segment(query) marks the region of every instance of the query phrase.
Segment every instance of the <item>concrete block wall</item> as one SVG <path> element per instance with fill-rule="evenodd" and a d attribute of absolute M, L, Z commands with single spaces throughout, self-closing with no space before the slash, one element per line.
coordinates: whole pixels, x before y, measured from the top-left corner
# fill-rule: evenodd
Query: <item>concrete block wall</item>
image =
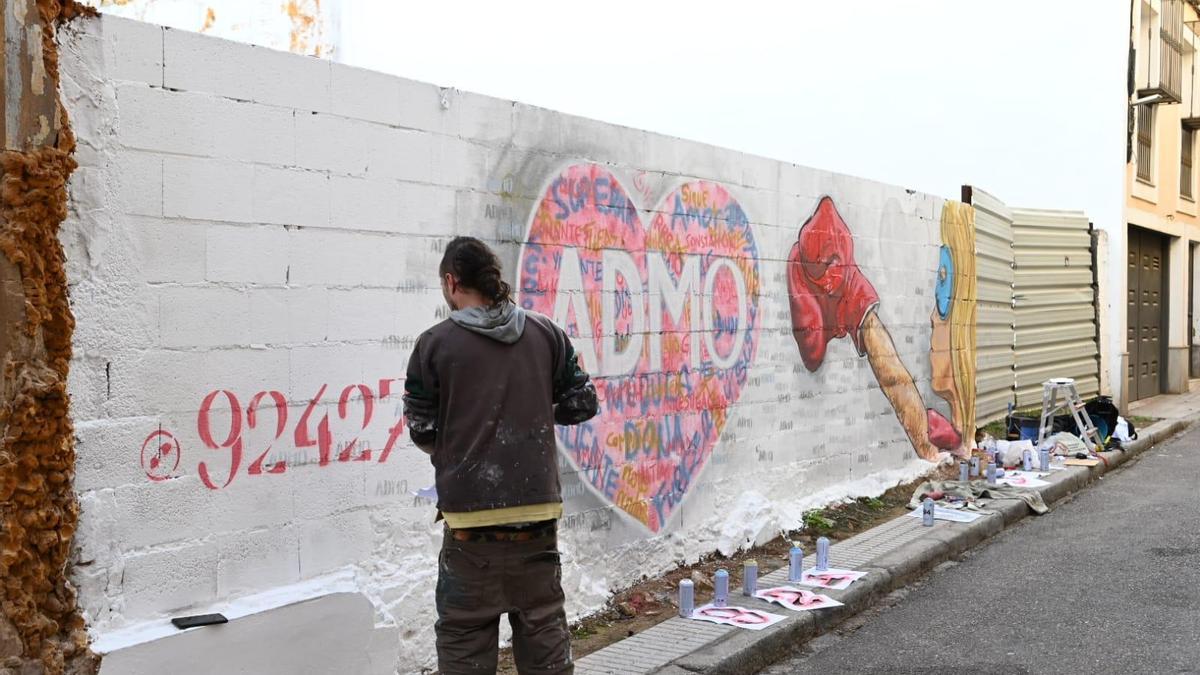
<path fill-rule="evenodd" d="M 653 527 L 604 492 L 607 471 L 632 484 L 608 440 L 610 467 L 582 465 L 562 430 L 564 584 L 572 617 L 597 609 L 613 590 L 713 550 L 730 551 L 799 525 L 803 511 L 838 498 L 872 493 L 924 470 L 868 364 L 846 339 L 834 339 L 819 370 L 805 370 L 792 335 L 786 261 L 800 227 L 828 194 L 851 229 L 858 264 L 882 297 L 877 311 L 927 406 L 950 413 L 930 387 L 930 321 L 939 256 L 941 199 L 896 187 L 205 36 L 107 17 L 74 24 L 62 31 L 63 94 L 80 143 L 70 219 L 63 229 L 77 326 L 71 381 L 79 460 L 76 485 L 83 506 L 74 575 L 97 648 L 115 655 L 171 639 L 167 619 L 217 608 L 242 616 L 322 595 L 324 579 L 346 579 L 368 603 L 334 602 L 374 628 L 361 647 L 379 655 L 383 673 L 433 666 L 433 586 L 440 535 L 433 506 L 414 492 L 432 483 L 432 469 L 398 424 L 405 363 L 418 334 L 446 316 L 435 272 L 445 245 L 455 235 L 475 235 L 495 246 L 515 287 L 531 264 L 536 215 L 551 208 L 554 179 L 594 170 L 618 182 L 645 229 L 685 186 L 710 196 L 726 194 L 743 210 L 756 255 L 741 269 L 759 280 L 742 296 L 722 290 L 696 300 L 753 307 L 757 324 L 736 326 L 751 346 L 708 445 L 678 501 Z M 617 414 L 591 429 L 596 434 L 622 423 Z M 585 285 L 586 303 L 603 302 L 600 289 Z M 654 509 L 643 489 L 633 501 Z M 688 255 L 713 253 L 697 243 Z"/>

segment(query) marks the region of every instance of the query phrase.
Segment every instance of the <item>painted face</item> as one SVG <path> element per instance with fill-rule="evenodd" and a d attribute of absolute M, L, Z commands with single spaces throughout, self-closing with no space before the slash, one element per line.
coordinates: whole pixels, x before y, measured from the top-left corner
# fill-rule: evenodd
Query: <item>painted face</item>
<path fill-rule="evenodd" d="M 940 250 L 940 258 L 935 287 L 936 308 L 940 318 L 944 320 L 948 317 L 953 295 L 953 288 L 954 272 L 953 261 L 949 247 L 943 244 Z"/>

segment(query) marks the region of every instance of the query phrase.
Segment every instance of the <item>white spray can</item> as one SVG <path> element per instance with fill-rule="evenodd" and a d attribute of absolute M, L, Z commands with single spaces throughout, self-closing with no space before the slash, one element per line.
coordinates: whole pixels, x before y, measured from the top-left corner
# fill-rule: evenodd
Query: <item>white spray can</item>
<path fill-rule="evenodd" d="M 684 618 L 690 618 L 694 611 L 694 586 L 692 580 L 685 579 L 680 582 L 679 591 L 679 615 Z"/>
<path fill-rule="evenodd" d="M 828 538 L 824 537 L 820 537 L 817 541 L 816 546 L 816 557 L 815 570 L 824 571 L 829 569 L 829 554 L 830 542 Z"/>

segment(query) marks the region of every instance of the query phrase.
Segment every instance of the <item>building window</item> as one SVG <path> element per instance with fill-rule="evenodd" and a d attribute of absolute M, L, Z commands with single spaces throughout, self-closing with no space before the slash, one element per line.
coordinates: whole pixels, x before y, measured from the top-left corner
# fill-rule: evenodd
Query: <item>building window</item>
<path fill-rule="evenodd" d="M 1160 30 L 1160 85 L 1162 92 L 1168 100 L 1178 102 L 1182 99 L 1183 55 L 1184 50 L 1183 39 L 1183 0 L 1163 0 Z"/>
<path fill-rule="evenodd" d="M 1194 130 L 1186 127 L 1182 129 L 1182 136 L 1180 178 L 1180 195 L 1189 199 L 1193 199 L 1193 168 Z"/>
<path fill-rule="evenodd" d="M 1152 168 L 1153 162 L 1152 152 L 1153 148 L 1154 120 L 1155 108 L 1154 104 L 1140 104 L 1138 108 L 1137 131 L 1137 178 L 1146 182 L 1151 182 L 1153 178 Z"/>

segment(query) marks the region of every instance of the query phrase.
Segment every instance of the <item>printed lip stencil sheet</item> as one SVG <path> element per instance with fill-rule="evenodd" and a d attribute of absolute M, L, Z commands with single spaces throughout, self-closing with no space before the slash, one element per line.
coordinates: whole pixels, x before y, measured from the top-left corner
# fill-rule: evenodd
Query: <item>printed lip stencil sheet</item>
<path fill-rule="evenodd" d="M 757 610 L 734 606 L 718 607 L 710 603 L 697 608 L 693 612 L 690 618 L 725 625 L 754 630 L 761 630 L 769 627 L 785 619 L 785 616 Z"/>
<path fill-rule="evenodd" d="M 807 586 L 835 590 L 843 590 L 847 588 L 855 581 L 865 576 L 866 572 L 835 569 L 829 569 L 821 571 L 813 569 L 803 571 L 799 584 Z"/>
<path fill-rule="evenodd" d="M 956 522 L 962 522 L 966 523 L 973 522 L 984 515 L 981 513 L 943 507 L 935 505 L 934 515 L 935 519 Z M 922 509 L 918 508 L 907 513 L 908 517 L 919 518 L 923 517 Z"/>
<path fill-rule="evenodd" d="M 1036 472 L 1027 472 L 1020 470 L 1011 470 L 1005 472 L 1004 476 L 997 479 L 997 483 L 1010 486 L 1030 488 L 1035 487 L 1041 487 L 1049 485 L 1050 483 L 1041 479 Z"/>
<path fill-rule="evenodd" d="M 788 586 L 759 590 L 755 595 L 761 599 L 779 604 L 788 609 L 795 611 L 805 611 L 839 606 L 843 604 L 825 595 L 815 594 L 810 591 Z"/>

